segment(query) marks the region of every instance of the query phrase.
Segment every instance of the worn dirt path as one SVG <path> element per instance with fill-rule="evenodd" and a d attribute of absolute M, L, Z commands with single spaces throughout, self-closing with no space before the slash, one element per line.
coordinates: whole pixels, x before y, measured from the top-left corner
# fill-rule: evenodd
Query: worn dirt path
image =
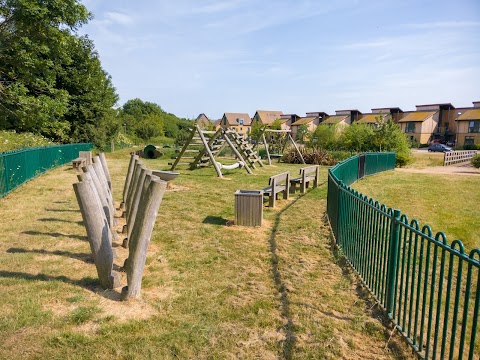
<path fill-rule="evenodd" d="M 445 175 L 449 174 L 460 175 L 480 176 L 480 169 L 476 169 L 469 163 L 461 163 L 456 165 L 444 166 L 439 166 L 420 168 L 396 168 L 395 171 L 415 173 L 432 174 L 439 174 Z"/>

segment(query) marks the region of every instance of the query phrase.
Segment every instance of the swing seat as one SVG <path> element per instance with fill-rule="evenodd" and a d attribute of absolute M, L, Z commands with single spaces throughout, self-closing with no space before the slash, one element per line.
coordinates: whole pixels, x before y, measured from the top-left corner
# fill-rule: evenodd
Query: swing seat
<path fill-rule="evenodd" d="M 270 154 L 270 157 L 273 158 L 279 158 L 283 157 L 283 154 Z"/>

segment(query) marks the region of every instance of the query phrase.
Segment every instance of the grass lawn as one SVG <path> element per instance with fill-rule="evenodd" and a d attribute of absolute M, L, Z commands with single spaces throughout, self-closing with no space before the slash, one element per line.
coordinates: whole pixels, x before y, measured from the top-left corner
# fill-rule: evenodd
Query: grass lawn
<path fill-rule="evenodd" d="M 242 170 L 226 171 L 224 180 L 216 178 L 213 168 L 190 171 L 180 169 L 181 175 L 174 181 L 175 189 L 165 194 L 151 241 L 143 282 L 142 300 L 119 302 L 119 290 L 105 291 L 98 287 L 95 268 L 91 261 L 85 231 L 72 188 L 77 173 L 68 166 L 58 168 L 27 183 L 0 201 L 1 236 L 0 245 L 0 289 L 3 295 L 0 299 L 0 335 L 3 341 L 0 358 L 98 359 L 169 358 L 256 358 L 375 359 L 414 358 L 404 344 L 395 337 L 389 340 L 378 313 L 360 294 L 356 283 L 331 252 L 329 230 L 325 223 L 326 191 L 326 167 L 321 170 L 321 186 L 303 196 L 295 195 L 289 201 L 279 200 L 276 209 L 264 208 L 265 225 L 259 229 L 224 225 L 234 218 L 234 192 L 238 189 L 258 189 L 267 186 L 269 176 L 288 170 L 297 175 L 300 165 L 277 164 L 256 170 L 254 176 Z M 115 197 L 120 200 L 129 159 L 128 149 L 107 155 Z M 120 267 L 128 254 L 118 240 L 114 245 L 118 256 L 114 263 Z M 166 160 L 144 160 L 150 169 L 167 169 Z M 126 284 L 125 273 L 121 283 Z"/>
<path fill-rule="evenodd" d="M 442 175 L 411 173 L 395 171 L 391 171 L 366 178 L 353 185 L 355 189 L 390 207 L 394 207 L 399 209 L 408 216 L 410 220 L 417 219 L 422 226 L 426 224 L 430 225 L 434 233 L 444 231 L 450 244 L 454 239 L 460 239 L 464 243 L 467 253 L 474 248 L 480 248 L 480 193 L 479 189 L 480 179 L 477 175 L 466 176 L 458 175 Z"/>

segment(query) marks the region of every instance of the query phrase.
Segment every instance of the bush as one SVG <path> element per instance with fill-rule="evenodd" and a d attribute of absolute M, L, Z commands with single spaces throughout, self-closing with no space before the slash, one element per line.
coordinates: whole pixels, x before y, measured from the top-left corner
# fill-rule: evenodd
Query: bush
<path fill-rule="evenodd" d="M 401 152 L 396 154 L 396 167 L 403 167 L 411 163 L 413 161 L 409 152 Z"/>
<path fill-rule="evenodd" d="M 310 164 L 322 165 L 329 166 L 335 165 L 338 161 L 328 152 L 322 149 L 302 148 L 300 151 L 304 159 L 305 163 Z M 283 158 L 284 162 L 289 163 L 293 163 L 298 164 L 302 163 L 300 158 L 297 152 L 294 148 L 290 148 L 286 153 L 285 151 Z"/>
<path fill-rule="evenodd" d="M 478 154 L 474 156 L 471 160 L 472 165 L 476 168 L 480 168 L 480 154 Z"/>
<path fill-rule="evenodd" d="M 466 150 L 477 150 L 477 146 L 474 144 L 467 144 L 463 146 L 463 149 Z"/>

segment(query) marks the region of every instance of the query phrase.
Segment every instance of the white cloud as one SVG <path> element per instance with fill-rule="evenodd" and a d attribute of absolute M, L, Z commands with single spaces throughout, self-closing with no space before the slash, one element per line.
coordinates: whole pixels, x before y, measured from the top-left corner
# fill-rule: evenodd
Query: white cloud
<path fill-rule="evenodd" d="M 128 25 L 133 23 L 134 22 L 132 17 L 124 13 L 116 12 L 108 12 L 105 14 L 105 18 L 112 23 L 117 24 L 124 25 Z"/>

